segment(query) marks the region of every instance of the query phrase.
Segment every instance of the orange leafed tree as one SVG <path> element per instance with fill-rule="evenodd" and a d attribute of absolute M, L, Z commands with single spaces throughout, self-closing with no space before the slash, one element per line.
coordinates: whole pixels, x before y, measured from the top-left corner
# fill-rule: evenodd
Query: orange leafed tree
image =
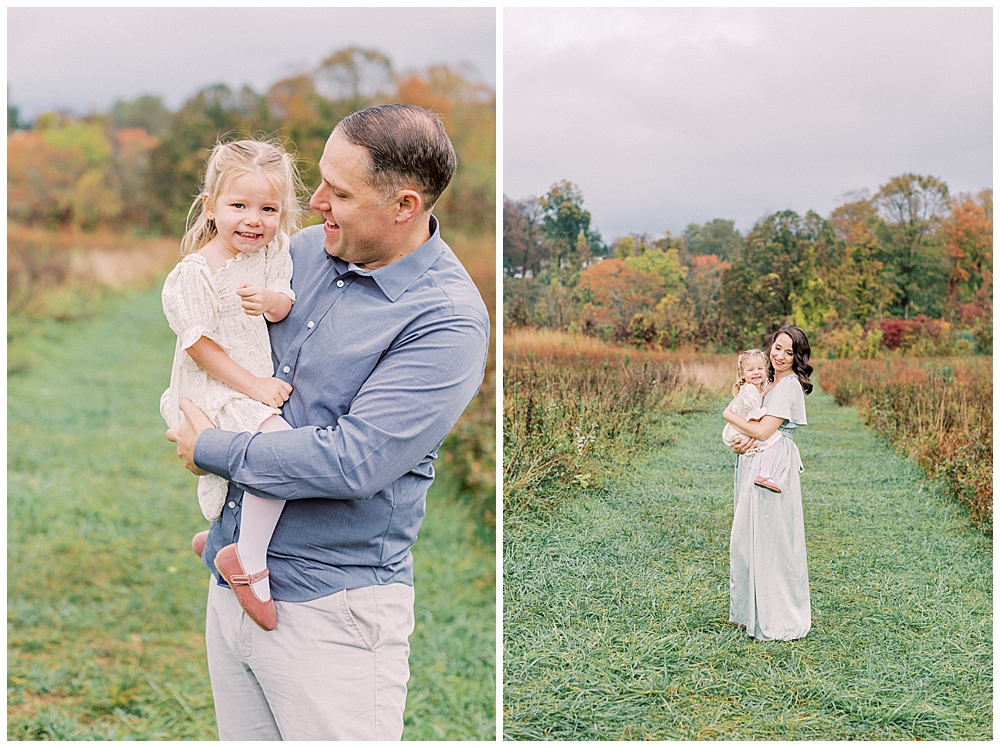
<path fill-rule="evenodd" d="M 578 288 L 584 297 L 583 324 L 585 329 L 599 330 L 610 326 L 617 339 L 629 339 L 633 317 L 655 305 L 663 295 L 663 279 L 658 273 L 639 271 L 629 267 L 623 259 L 613 258 L 592 265 L 581 273 Z"/>
<path fill-rule="evenodd" d="M 956 205 L 946 222 L 945 229 L 948 240 L 946 247 L 950 263 L 949 296 L 953 304 L 969 303 L 978 298 L 992 295 L 992 248 L 993 234 L 992 217 L 988 215 L 986 207 L 967 198 Z"/>

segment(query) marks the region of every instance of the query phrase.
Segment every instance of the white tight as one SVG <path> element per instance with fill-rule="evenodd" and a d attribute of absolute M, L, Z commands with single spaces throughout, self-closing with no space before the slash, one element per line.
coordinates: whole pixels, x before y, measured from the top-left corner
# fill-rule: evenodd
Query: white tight
<path fill-rule="evenodd" d="M 759 477 L 769 478 L 771 475 L 771 470 L 776 454 L 777 443 L 762 451 L 760 455 Z"/>
<path fill-rule="evenodd" d="M 240 534 L 237 545 L 240 559 L 247 574 L 252 574 L 266 567 L 267 549 L 277 522 L 286 501 L 261 498 L 245 492 L 242 501 Z M 264 433 L 291 429 L 290 425 L 278 415 L 271 415 L 259 426 L 259 432 Z M 266 601 L 270 596 L 268 579 L 266 577 L 251 586 L 255 594 L 261 601 Z"/>

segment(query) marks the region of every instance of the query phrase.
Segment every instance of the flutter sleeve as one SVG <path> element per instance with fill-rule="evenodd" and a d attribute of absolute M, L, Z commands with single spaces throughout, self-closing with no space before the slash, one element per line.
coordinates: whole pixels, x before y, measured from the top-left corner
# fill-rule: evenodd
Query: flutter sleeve
<path fill-rule="evenodd" d="M 265 249 L 265 259 L 266 263 L 265 272 L 265 287 L 272 291 L 284 294 L 294 301 L 295 297 L 290 285 L 293 270 L 289 247 L 289 237 L 283 232 L 278 232 L 274 240 Z"/>
<path fill-rule="evenodd" d="M 207 266 L 196 261 L 182 260 L 168 276 L 165 282 L 161 297 L 164 312 L 170 327 L 178 337 L 182 349 L 187 349 L 203 336 L 210 338 L 225 349 L 225 345 L 217 334 L 220 310 L 218 299 L 212 288 Z"/>
<path fill-rule="evenodd" d="M 767 414 L 785 419 L 796 426 L 803 426 L 807 424 L 804 394 L 797 377 L 793 374 L 784 378 L 767 396 L 764 404 Z"/>

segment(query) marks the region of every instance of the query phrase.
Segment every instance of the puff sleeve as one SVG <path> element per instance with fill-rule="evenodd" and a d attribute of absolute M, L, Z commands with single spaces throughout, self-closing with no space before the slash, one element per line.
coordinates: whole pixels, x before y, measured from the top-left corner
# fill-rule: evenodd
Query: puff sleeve
<path fill-rule="evenodd" d="M 265 287 L 272 291 L 284 294 L 294 301 L 295 297 L 290 285 L 292 274 L 292 262 L 289 250 L 289 236 L 283 232 L 278 232 L 275 238 L 265 249 Z"/>
<path fill-rule="evenodd" d="M 760 392 L 754 384 L 746 383 L 741 388 L 738 394 L 744 416 L 748 420 L 758 420 L 766 414 L 766 410 L 761 405 L 761 399 Z"/>
<path fill-rule="evenodd" d="M 181 349 L 187 349 L 203 336 L 211 339 L 225 348 L 215 331 L 219 326 L 220 311 L 218 299 L 211 289 L 211 277 L 207 265 L 196 260 L 184 258 L 166 278 L 161 297 L 164 313 L 173 332 L 177 335 Z"/>

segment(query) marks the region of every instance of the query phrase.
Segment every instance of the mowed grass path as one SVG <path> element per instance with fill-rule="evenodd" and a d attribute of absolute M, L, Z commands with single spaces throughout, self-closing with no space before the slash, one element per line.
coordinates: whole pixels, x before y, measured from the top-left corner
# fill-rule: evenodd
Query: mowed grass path
<path fill-rule="evenodd" d="M 797 440 L 806 470 L 802 482 L 813 617 L 812 631 L 801 641 L 758 644 L 728 623 L 728 548 L 733 506 L 733 456 L 721 443 L 723 401 L 710 413 L 680 418 L 670 431 L 676 440 L 647 459 L 616 485 L 572 496 L 552 521 L 511 523 L 504 531 L 504 733 L 511 739 L 991 739 L 992 735 L 992 558 L 990 541 L 971 527 L 959 509 L 938 495 L 913 463 L 897 457 L 865 429 L 854 412 L 817 390 L 806 399 L 810 426 L 798 430 Z"/>
<path fill-rule="evenodd" d="M 208 526 L 198 511 L 194 476 L 184 471 L 165 437 L 157 400 L 168 382 L 174 339 L 160 310 L 158 288 L 117 300 L 103 318 L 84 323 L 42 325 L 29 345 L 35 367 L 8 377 L 8 502 L 7 506 L 8 664 L 8 739 L 216 739 L 215 720 L 204 650 L 205 599 L 209 574 L 190 550 L 190 535 Z M 495 550 L 479 542 L 467 507 L 452 495 L 445 475 L 428 496 L 428 511 L 415 552 L 417 596 L 404 739 L 491 739 L 495 733 Z"/>

